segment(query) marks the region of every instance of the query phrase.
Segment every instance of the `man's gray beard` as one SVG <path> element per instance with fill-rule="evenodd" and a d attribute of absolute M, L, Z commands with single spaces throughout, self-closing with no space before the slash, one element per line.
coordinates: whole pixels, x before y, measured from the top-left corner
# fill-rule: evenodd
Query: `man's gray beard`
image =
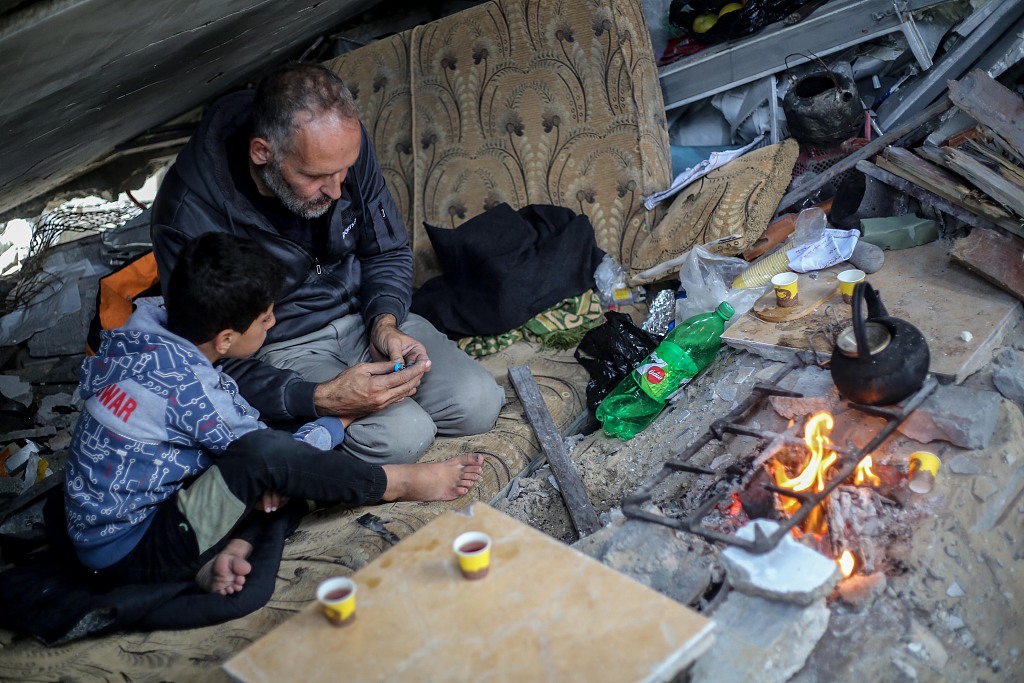
<path fill-rule="evenodd" d="M 319 218 L 330 210 L 333 200 L 321 203 L 317 200 L 305 201 L 298 197 L 292 188 L 284 178 L 279 165 L 274 159 L 266 164 L 257 167 L 257 172 L 261 180 L 290 211 L 308 220 Z M 326 196 L 321 194 L 321 199 Z"/>

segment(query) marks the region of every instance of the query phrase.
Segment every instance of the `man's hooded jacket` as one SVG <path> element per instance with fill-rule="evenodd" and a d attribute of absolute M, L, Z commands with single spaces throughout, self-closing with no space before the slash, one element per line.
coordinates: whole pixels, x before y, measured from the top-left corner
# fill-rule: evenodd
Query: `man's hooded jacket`
<path fill-rule="evenodd" d="M 162 182 L 153 208 L 152 235 L 161 281 L 167 283 L 178 254 L 188 241 L 206 232 L 222 232 L 254 239 L 285 266 L 285 296 L 274 306 L 277 323 L 268 334 L 267 343 L 292 339 L 323 328 L 333 320 L 359 312 L 367 323 L 380 314 L 392 313 L 401 325 L 409 310 L 412 287 L 412 255 L 403 221 L 386 186 L 368 132 L 362 127 L 361 149 L 355 165 L 348 171 L 340 199 L 331 206 L 325 248 L 316 254 L 285 236 L 236 188 L 229 163 L 229 139 L 249 128 L 254 91 L 240 91 L 220 99 L 212 106 Z M 229 373 L 238 381 L 245 396 L 269 419 L 305 418 L 314 416 L 313 397 L 314 384 L 297 375 L 252 360 L 225 365 Z"/>

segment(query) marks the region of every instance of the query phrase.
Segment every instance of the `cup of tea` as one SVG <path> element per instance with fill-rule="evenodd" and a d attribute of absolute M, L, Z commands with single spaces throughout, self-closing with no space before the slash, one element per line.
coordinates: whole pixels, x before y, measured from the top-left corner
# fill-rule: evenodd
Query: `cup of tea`
<path fill-rule="evenodd" d="M 489 571 L 491 543 L 491 538 L 483 532 L 473 531 L 461 534 L 454 540 L 453 547 L 462 576 L 470 580 L 476 580 L 484 578 Z"/>
<path fill-rule="evenodd" d="M 347 577 L 334 577 L 322 581 L 318 586 L 316 596 L 328 621 L 335 626 L 346 626 L 354 620 L 356 615 L 356 583 Z"/>
<path fill-rule="evenodd" d="M 915 493 L 929 493 L 932 489 L 940 467 L 940 460 L 936 455 L 923 451 L 914 452 L 909 458 L 908 477 L 908 488 Z"/>
<path fill-rule="evenodd" d="M 774 276 L 770 279 L 776 295 L 777 305 L 780 307 L 792 307 L 798 305 L 798 275 L 793 272 L 784 272 Z"/>
<path fill-rule="evenodd" d="M 866 275 L 864 271 L 859 269 L 849 269 L 841 272 L 838 276 L 839 285 L 844 303 L 851 303 L 854 287 L 859 282 L 864 281 Z"/>

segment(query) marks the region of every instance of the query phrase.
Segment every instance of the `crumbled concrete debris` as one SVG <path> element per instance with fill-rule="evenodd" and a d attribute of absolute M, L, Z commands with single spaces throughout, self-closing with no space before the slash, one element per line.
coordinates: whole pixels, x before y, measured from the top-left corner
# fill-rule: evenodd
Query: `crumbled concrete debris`
<path fill-rule="evenodd" d="M 969 475 L 981 474 L 982 470 L 975 462 L 965 455 L 961 453 L 953 457 L 946 465 L 949 470 L 954 474 Z"/>
<path fill-rule="evenodd" d="M 993 373 L 993 382 L 996 388 L 1005 398 L 1019 404 L 1024 403 L 1024 364 L 1016 364 L 1014 365 L 997 368 Z"/>
<path fill-rule="evenodd" d="M 853 575 L 840 582 L 837 589 L 839 599 L 852 609 L 859 611 L 863 610 L 880 595 L 884 592 L 887 584 L 884 572 L 876 572 L 866 575 Z"/>
<path fill-rule="evenodd" d="M 918 677 L 917 670 L 908 662 L 898 657 L 894 657 L 892 660 L 892 665 L 903 674 L 911 681 L 917 681 Z"/>
<path fill-rule="evenodd" d="M 755 370 L 755 368 L 751 366 L 740 366 L 737 370 L 735 380 L 734 378 L 734 383 L 739 384 L 745 384 Z"/>
<path fill-rule="evenodd" d="M 999 487 L 987 501 L 981 514 L 978 518 L 972 530 L 976 532 L 990 531 L 1006 513 L 1009 507 L 1015 504 L 1024 488 L 1024 467 L 1018 467 L 1009 476 L 999 480 Z"/>
<path fill-rule="evenodd" d="M 733 591 L 712 615 L 715 626 L 715 639 L 710 649 L 695 661 L 690 673 L 690 683 L 722 683 L 728 681 L 757 681 L 761 683 L 783 683 L 803 667 L 813 649 L 827 629 L 830 613 L 822 598 L 804 607 L 743 594 Z"/>
<path fill-rule="evenodd" d="M 973 495 L 981 502 L 988 500 L 998 490 L 998 486 L 989 477 L 978 477 L 973 480 L 971 490 Z"/>
<path fill-rule="evenodd" d="M 946 595 L 950 597 L 955 598 L 961 597 L 965 595 L 965 592 L 958 582 L 955 581 L 949 585 L 946 590 Z"/>
<path fill-rule="evenodd" d="M 833 382 L 829 371 L 815 366 L 809 366 L 795 371 L 789 376 L 796 375 L 795 380 L 787 383 L 787 389 L 803 394 L 803 398 L 772 396 L 769 400 L 772 406 L 779 415 L 788 419 L 799 419 L 826 409 L 834 413 L 840 401 L 840 396 Z"/>
<path fill-rule="evenodd" d="M 25 407 L 29 406 L 33 399 L 33 392 L 31 384 L 14 375 L 0 375 L 0 395 L 5 397 Z"/>
<path fill-rule="evenodd" d="M 1010 366 L 1019 365 L 1023 362 L 1021 354 L 1016 350 L 1012 348 L 1003 349 L 993 356 L 993 362 L 999 366 Z"/>
<path fill-rule="evenodd" d="M 45 426 L 28 429 L 13 431 L 7 433 L 3 437 L 5 441 L 11 441 L 23 439 L 34 439 L 45 438 L 57 434 L 57 429 L 53 426 Z"/>
<path fill-rule="evenodd" d="M 998 417 L 1001 398 L 996 392 L 980 391 L 964 387 L 951 385 L 940 386 L 925 401 L 898 429 L 905 435 L 922 443 L 944 440 L 966 449 L 982 449 L 987 448 L 993 435 Z"/>
<path fill-rule="evenodd" d="M 741 592 L 781 601 L 788 601 L 806 606 L 830 593 L 841 576 L 836 562 L 801 544 L 786 533 L 773 549 L 760 555 L 751 553 L 738 547 L 729 547 L 720 554 L 731 585 Z M 764 533 L 770 534 L 780 527 L 777 523 L 767 520 L 752 520 L 736 532 L 738 537 L 753 540 L 755 527 L 759 525 Z"/>
<path fill-rule="evenodd" d="M 724 383 L 717 386 L 718 397 L 725 401 L 730 402 L 734 401 L 738 395 L 739 389 L 735 384 Z"/>
<path fill-rule="evenodd" d="M 693 604 L 704 594 L 712 580 L 712 567 L 715 550 L 704 540 L 691 535 L 680 534 L 666 526 L 629 519 L 616 531 L 599 559 L 606 565 L 683 604 Z"/>
<path fill-rule="evenodd" d="M 75 396 L 67 393 L 60 392 L 45 397 L 41 400 L 39 408 L 36 414 L 36 421 L 45 426 L 51 426 L 57 429 L 70 427 L 76 420 L 80 406 Z"/>
<path fill-rule="evenodd" d="M 911 626 L 909 636 L 910 640 L 907 644 L 906 649 L 915 659 L 924 663 L 937 673 L 942 673 L 948 660 L 948 653 L 938 638 L 926 627 L 915 619 L 911 619 Z"/>

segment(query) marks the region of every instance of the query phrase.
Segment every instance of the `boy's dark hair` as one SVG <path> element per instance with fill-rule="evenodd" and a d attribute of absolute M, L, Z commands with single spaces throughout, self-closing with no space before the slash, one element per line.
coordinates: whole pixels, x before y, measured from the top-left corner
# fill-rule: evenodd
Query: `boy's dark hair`
<path fill-rule="evenodd" d="M 292 151 L 293 135 L 299 126 L 295 116 L 300 112 L 306 112 L 314 117 L 331 112 L 344 119 L 358 120 L 358 113 L 352 95 L 338 75 L 323 65 L 313 63 L 293 62 L 276 68 L 261 80 L 257 87 L 252 110 L 252 136 L 264 138 L 284 150 Z"/>
<path fill-rule="evenodd" d="M 243 332 L 280 297 L 284 280 L 282 265 L 251 239 L 219 233 L 206 233 L 188 243 L 180 253 L 172 272 L 165 297 L 169 331 L 197 344 L 208 342 L 225 328 Z"/>

